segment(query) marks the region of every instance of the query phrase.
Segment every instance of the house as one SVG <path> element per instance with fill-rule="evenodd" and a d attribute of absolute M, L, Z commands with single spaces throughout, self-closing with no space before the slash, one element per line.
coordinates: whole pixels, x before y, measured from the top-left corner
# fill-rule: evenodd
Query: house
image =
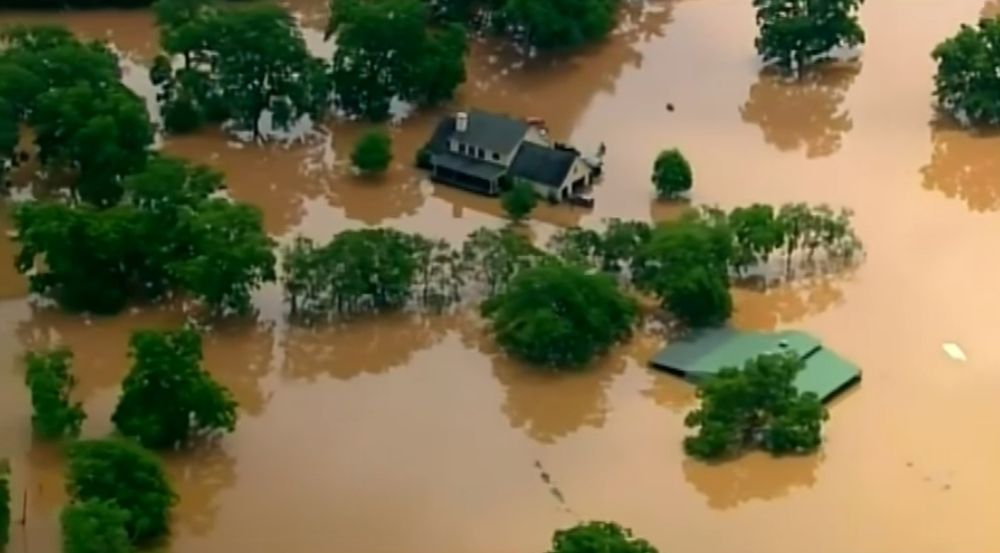
<path fill-rule="evenodd" d="M 795 378 L 794 385 L 799 391 L 815 393 L 820 400 L 826 402 L 860 381 L 861 373 L 856 366 L 826 348 L 813 336 L 798 331 L 770 332 L 740 332 L 726 328 L 699 331 L 690 336 L 669 344 L 649 362 L 652 366 L 694 382 L 704 380 L 726 367 L 742 368 L 747 361 L 761 354 L 786 351 L 796 353 L 804 362 L 804 367 Z"/>
<path fill-rule="evenodd" d="M 418 164 L 429 172 L 432 180 L 489 195 L 498 195 L 516 180 L 530 182 L 540 196 L 556 201 L 568 200 L 579 196 L 589 189 L 600 172 L 600 160 L 585 159 L 577 149 L 550 141 L 544 128 L 539 122 L 531 122 L 482 111 L 473 110 L 469 112 L 461 112 L 444 118 L 418 156 Z"/>

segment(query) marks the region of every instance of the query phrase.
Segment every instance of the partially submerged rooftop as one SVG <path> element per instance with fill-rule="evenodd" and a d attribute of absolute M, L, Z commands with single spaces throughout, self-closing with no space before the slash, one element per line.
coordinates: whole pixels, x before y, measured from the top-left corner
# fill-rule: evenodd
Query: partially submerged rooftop
<path fill-rule="evenodd" d="M 800 392 L 813 392 L 823 401 L 828 401 L 860 380 L 861 372 L 856 366 L 826 348 L 812 335 L 796 331 L 773 332 L 742 332 L 727 328 L 700 331 L 670 344 L 650 361 L 652 366 L 697 382 L 713 375 L 725 367 L 742 368 L 747 361 L 761 354 L 785 351 L 794 351 L 804 359 L 806 365 L 793 382 Z"/>

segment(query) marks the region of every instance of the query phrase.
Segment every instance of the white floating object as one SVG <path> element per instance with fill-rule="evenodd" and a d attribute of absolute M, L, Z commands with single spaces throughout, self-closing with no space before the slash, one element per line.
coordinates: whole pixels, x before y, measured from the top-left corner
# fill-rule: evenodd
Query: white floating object
<path fill-rule="evenodd" d="M 962 361 L 963 362 L 967 360 L 967 358 L 964 352 L 959 345 L 950 342 L 942 344 L 942 347 L 946 355 L 947 355 L 954 360 Z"/>

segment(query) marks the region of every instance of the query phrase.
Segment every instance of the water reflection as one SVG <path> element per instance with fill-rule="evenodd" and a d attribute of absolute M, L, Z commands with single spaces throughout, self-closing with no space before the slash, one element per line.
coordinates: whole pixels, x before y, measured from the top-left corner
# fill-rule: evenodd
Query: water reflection
<path fill-rule="evenodd" d="M 219 508 L 218 494 L 235 483 L 235 459 L 223 449 L 221 443 L 200 444 L 195 450 L 169 454 L 165 458 L 165 466 L 171 482 L 180 499 L 174 511 L 174 519 L 180 528 L 196 535 L 204 535 L 213 529 Z"/>
<path fill-rule="evenodd" d="M 981 10 L 980 15 L 981 18 L 991 18 L 995 17 L 1000 16 L 1000 0 L 988 0 L 984 5 Z"/>
<path fill-rule="evenodd" d="M 77 382 L 74 395 L 85 402 L 96 393 L 119 385 L 129 366 L 127 360 L 128 342 L 133 331 L 137 329 L 171 329 L 181 327 L 187 318 L 179 308 L 171 307 L 146 310 L 135 309 L 113 317 L 95 317 L 67 314 L 55 308 L 47 308 L 32 305 L 30 317 L 18 323 L 16 331 L 20 342 L 25 350 L 45 349 L 60 346 L 68 346 L 74 354 L 73 365 Z"/>
<path fill-rule="evenodd" d="M 0 301 L 25 296 L 28 292 L 28 281 L 15 268 L 13 261 L 18 248 L 10 236 L 12 222 L 10 218 L 10 206 L 6 201 L 0 200 Z"/>
<path fill-rule="evenodd" d="M 765 141 L 782 151 L 792 151 L 803 150 L 807 158 L 817 158 L 831 155 L 840 149 L 844 135 L 852 130 L 853 122 L 850 113 L 842 106 L 849 88 L 861 70 L 861 63 L 836 63 L 808 73 L 799 81 L 788 80 L 769 71 L 762 72 L 757 81 L 750 86 L 748 99 L 740 110 L 743 121 L 759 126 L 763 133 Z"/>
<path fill-rule="evenodd" d="M 753 290 L 745 288 L 737 288 L 733 289 L 734 303 L 734 312 L 730 323 L 735 327 L 741 329 L 772 330 L 782 325 L 792 323 L 819 314 L 844 301 L 844 295 L 841 286 L 846 274 L 834 277 L 817 277 L 773 286 L 763 290 Z"/>
<path fill-rule="evenodd" d="M 262 414 L 271 395 L 263 389 L 262 380 L 272 371 L 275 341 L 273 323 L 257 323 L 250 319 L 225 321 L 214 327 L 211 333 L 204 333 L 204 365 L 220 383 L 229 389 L 237 400 L 242 411 L 253 416 Z"/>
<path fill-rule="evenodd" d="M 794 489 L 811 487 L 816 481 L 816 471 L 823 459 L 821 454 L 802 457 L 787 457 L 775 458 L 761 452 L 755 452 L 733 461 L 717 464 L 707 464 L 689 458 L 684 460 L 682 466 L 685 479 L 707 499 L 708 506 L 714 509 L 730 509 L 752 500 L 772 500 L 785 496 Z"/>
<path fill-rule="evenodd" d="M 947 126 L 937 126 L 932 129 L 933 149 L 930 163 L 921 169 L 923 188 L 930 190 L 937 190 L 949 198 L 962 199 L 971 211 L 993 211 L 1000 208 L 1000 134 L 980 135 Z"/>
<path fill-rule="evenodd" d="M 424 317 L 398 313 L 353 320 L 345 323 L 324 325 L 313 327 L 291 327 L 285 337 L 285 358 L 282 372 L 289 377 L 312 381 L 321 375 L 340 380 L 348 380 L 363 374 L 378 375 L 408 363 L 414 354 L 439 342 L 454 324 L 454 319 L 447 317 Z"/>
<path fill-rule="evenodd" d="M 83 39 L 108 42 L 118 51 L 129 57 L 148 62 L 152 60 L 158 52 L 158 32 L 152 11 L 144 10 L 121 10 L 98 9 L 94 10 L 59 11 L 55 10 L 37 11 L 0 11 L 0 27 L 15 25 L 55 25 L 64 26 Z"/>
<path fill-rule="evenodd" d="M 503 354 L 485 329 L 465 324 L 462 328 L 462 341 L 468 347 L 476 349 L 489 357 L 493 375 L 503 388 L 505 396 L 501 409 L 508 419 L 512 427 L 521 429 L 534 440 L 546 444 L 551 444 L 585 427 L 602 428 L 611 409 L 611 403 L 607 395 L 608 390 L 617 377 L 624 372 L 629 362 L 643 356 L 643 365 L 648 357 L 632 350 L 645 342 L 638 340 L 632 344 L 615 348 L 583 371 L 568 373 L 553 373 L 526 366 Z"/>

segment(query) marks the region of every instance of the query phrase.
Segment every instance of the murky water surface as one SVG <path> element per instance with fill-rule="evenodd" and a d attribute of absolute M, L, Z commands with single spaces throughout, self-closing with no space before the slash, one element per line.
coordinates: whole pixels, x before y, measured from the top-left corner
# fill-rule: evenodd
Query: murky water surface
<path fill-rule="evenodd" d="M 620 520 L 668 552 L 815 553 L 986 553 L 1000 550 L 1000 443 L 993 430 L 1000 417 L 1000 347 L 995 336 L 1000 320 L 1000 137 L 978 136 L 933 121 L 930 49 L 961 24 L 998 11 L 995 0 L 882 0 L 868 2 L 861 15 L 870 40 L 859 63 L 841 65 L 795 85 L 758 73 L 752 47 L 755 30 L 749 1 L 690 0 L 631 10 L 613 40 L 568 59 L 537 59 L 525 63 L 492 42 L 473 46 L 468 81 L 454 104 L 546 118 L 554 133 L 588 149 L 608 143 L 607 175 L 593 212 L 545 207 L 532 227 L 542 237 L 558 225 L 599 223 L 605 217 L 667 219 L 678 209 L 653 201 L 647 174 L 658 149 L 678 145 L 696 168 L 693 202 L 733 206 L 750 202 L 808 201 L 852 208 L 869 255 L 852 275 L 763 292 L 737 291 L 736 325 L 764 329 L 791 326 L 808 330 L 864 368 L 864 384 L 835 403 L 823 451 L 813 457 L 777 460 L 756 454 L 718 467 L 686 461 L 680 447 L 683 415 L 694 403 L 689 386 L 644 368 L 661 340 L 644 334 L 580 376 L 542 377 L 499 356 L 471 314 L 435 318 L 381 317 L 342 326 L 307 329 L 286 326 L 277 288 L 258 294 L 259 320 L 218 325 L 206 338 L 206 365 L 237 394 L 244 412 L 237 432 L 215 446 L 167 458 L 180 497 L 171 551 L 190 553 L 228 551 L 501 553 L 543 551 L 553 529 L 582 517 Z M 392 127 L 397 164 L 376 182 L 354 179 L 343 160 L 364 126 L 334 122 L 303 145 L 235 148 L 218 132 L 167 140 L 165 150 L 217 166 L 226 172 L 233 196 L 263 208 L 268 231 L 283 240 L 300 233 L 323 239 L 341 229 L 381 223 L 456 240 L 480 225 L 502 225 L 496 202 L 425 183 L 408 165 L 440 113 L 426 113 Z M 57 552 L 56 516 L 62 497 L 59 452 L 32 443 L 19 357 L 26 348 L 61 342 L 76 350 L 80 397 L 90 413 L 85 435 L 104 435 L 126 364 L 125 343 L 132 328 L 175 326 L 186 316 L 177 309 L 138 311 L 109 319 L 82 319 L 29 305 L 23 280 L 3 261 L 0 274 L 0 455 L 13 459 L 16 516 L 27 493 L 27 524 L 14 529 L 11 551 Z M 2 15 L 1 21 L 63 23 L 88 38 L 107 39 L 128 59 L 130 85 L 144 91 L 141 66 L 155 54 L 156 31 L 148 11 Z M 325 13 L 322 0 L 293 0 L 313 46 L 321 50 Z M 942 344 L 956 343 L 968 358 L 963 363 L 946 356 Z M 560 503 L 539 475 L 547 472 L 565 503 Z M 11 259 L 15 250 L 2 241 L 0 258 Z"/>

